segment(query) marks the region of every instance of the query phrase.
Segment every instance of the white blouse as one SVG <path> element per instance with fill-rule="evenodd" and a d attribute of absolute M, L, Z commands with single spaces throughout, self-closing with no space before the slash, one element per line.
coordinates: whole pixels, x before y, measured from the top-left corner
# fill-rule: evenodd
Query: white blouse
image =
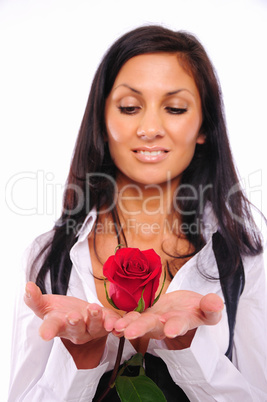
<path fill-rule="evenodd" d="M 239 401 L 246 402 L 267 401 L 267 286 L 264 265 L 264 254 L 253 257 L 244 257 L 243 262 L 245 273 L 245 287 L 240 299 L 237 314 L 234 338 L 233 359 L 232 363 L 225 355 L 229 340 L 229 331 L 226 311 L 224 310 L 222 319 L 216 326 L 199 326 L 189 348 L 177 351 L 167 349 L 164 341 L 150 340 L 147 352 L 161 358 L 166 364 L 175 383 L 181 387 L 191 401 L 218 401 L 222 402 Z M 58 337 L 46 343 L 38 334 L 41 321 L 23 302 L 24 285 L 29 279 L 30 262 L 44 242 L 52 235 L 52 231 L 39 237 L 26 252 L 21 292 L 18 296 L 15 313 L 12 346 L 11 375 L 9 397 L 8 402 L 35 402 L 89 401 L 93 399 L 100 378 L 107 371 L 112 370 L 116 356 L 119 340 L 111 334 L 108 335 L 105 351 L 99 366 L 93 369 L 78 370 L 71 356 Z M 224 297 L 218 280 L 208 281 L 200 273 L 206 272 L 215 277 L 219 275 L 212 247 L 212 233 L 217 230 L 210 210 L 206 217 L 206 244 L 201 251 L 188 261 L 177 273 L 169 285 L 167 292 L 178 290 L 189 290 L 204 294 L 212 292 Z M 101 305 L 97 297 L 93 275 L 87 238 L 96 219 L 96 215 L 93 210 L 87 217 L 78 235 L 78 239 L 71 250 L 70 255 L 73 265 L 69 284 L 68 295 Z M 130 342 L 126 340 L 122 361 L 131 357 L 136 352 Z"/>

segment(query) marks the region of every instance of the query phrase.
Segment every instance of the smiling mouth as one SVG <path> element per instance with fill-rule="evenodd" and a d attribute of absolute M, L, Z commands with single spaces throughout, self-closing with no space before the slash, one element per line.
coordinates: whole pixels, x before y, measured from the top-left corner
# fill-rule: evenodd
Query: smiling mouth
<path fill-rule="evenodd" d="M 159 150 L 155 151 L 139 150 L 134 150 L 135 153 L 139 153 L 143 155 L 150 156 L 155 156 L 169 152 L 166 150 Z"/>
<path fill-rule="evenodd" d="M 164 148 L 158 149 L 160 148 L 155 149 L 151 149 L 137 148 L 138 149 L 133 149 L 133 152 L 137 160 L 138 160 L 143 163 L 157 163 L 162 161 L 166 159 L 169 152 L 169 150 Z"/>

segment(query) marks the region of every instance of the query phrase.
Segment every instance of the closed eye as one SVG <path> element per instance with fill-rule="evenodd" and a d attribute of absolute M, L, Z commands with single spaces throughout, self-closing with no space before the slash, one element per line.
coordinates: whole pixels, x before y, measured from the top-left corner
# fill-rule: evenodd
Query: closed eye
<path fill-rule="evenodd" d="M 130 115 L 136 114 L 140 108 L 139 106 L 119 106 L 118 108 L 120 112 L 120 113 Z"/>
<path fill-rule="evenodd" d="M 166 107 L 165 109 L 168 113 L 173 114 L 179 115 L 187 112 L 187 109 L 185 108 L 180 108 L 170 107 Z"/>

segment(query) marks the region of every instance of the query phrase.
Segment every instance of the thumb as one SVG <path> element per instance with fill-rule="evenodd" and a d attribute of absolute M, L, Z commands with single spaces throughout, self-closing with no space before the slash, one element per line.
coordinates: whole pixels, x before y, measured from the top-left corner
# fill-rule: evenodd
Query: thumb
<path fill-rule="evenodd" d="M 212 325 L 216 324 L 220 321 L 222 313 L 222 311 L 224 308 L 224 304 L 222 299 L 217 295 L 213 293 L 211 293 L 202 297 L 200 301 L 200 308 L 204 315 L 206 320 L 205 324 L 208 325 Z"/>
<path fill-rule="evenodd" d="M 39 317 L 43 319 L 44 315 L 45 301 L 40 289 L 36 284 L 32 282 L 28 282 L 26 285 L 25 290 L 24 301 L 28 307 L 32 309 L 35 314 Z"/>

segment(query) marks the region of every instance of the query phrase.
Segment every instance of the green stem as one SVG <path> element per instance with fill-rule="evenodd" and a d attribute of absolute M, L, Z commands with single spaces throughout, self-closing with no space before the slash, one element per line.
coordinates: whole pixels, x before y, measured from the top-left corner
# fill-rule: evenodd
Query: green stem
<path fill-rule="evenodd" d="M 119 344 L 117 355 L 113 371 L 112 372 L 107 388 L 97 401 L 98 402 L 100 402 L 107 396 L 111 389 L 115 381 L 118 371 L 120 364 L 121 359 L 123 351 L 125 340 L 124 336 L 123 335 L 120 339 Z"/>

